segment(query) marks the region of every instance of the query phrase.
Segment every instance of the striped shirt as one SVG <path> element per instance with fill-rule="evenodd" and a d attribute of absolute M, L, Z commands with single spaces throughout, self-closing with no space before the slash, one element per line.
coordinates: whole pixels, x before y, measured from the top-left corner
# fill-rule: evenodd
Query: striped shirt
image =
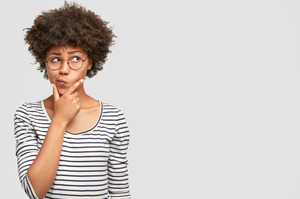
<path fill-rule="evenodd" d="M 44 198 L 55 198 L 59 199 L 72 198 L 106 199 L 110 198 L 127 199 L 131 198 L 129 190 L 127 163 L 127 150 L 129 142 L 129 133 L 124 114 L 117 108 L 109 104 L 100 102 L 101 110 L 97 123 L 89 130 L 76 134 L 65 132 L 60 159 L 55 179 L 53 183 Z M 35 199 L 38 198 L 35 193 L 30 183 L 27 173 L 28 169 L 38 154 L 47 133 L 51 120 L 47 114 L 42 100 L 34 103 L 26 103 L 17 109 L 14 117 L 17 163 L 19 176 L 22 187 L 28 196 Z"/>

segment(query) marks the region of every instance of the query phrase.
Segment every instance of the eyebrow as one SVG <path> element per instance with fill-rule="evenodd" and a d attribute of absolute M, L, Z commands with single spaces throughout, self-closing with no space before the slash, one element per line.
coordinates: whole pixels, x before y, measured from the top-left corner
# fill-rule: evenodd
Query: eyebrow
<path fill-rule="evenodd" d="M 70 54 L 74 54 L 80 52 L 78 53 L 83 53 L 80 51 L 71 51 L 67 53 Z M 51 53 L 48 55 L 58 55 L 56 56 L 61 55 L 61 53 L 57 53 L 53 52 L 55 53 Z"/>

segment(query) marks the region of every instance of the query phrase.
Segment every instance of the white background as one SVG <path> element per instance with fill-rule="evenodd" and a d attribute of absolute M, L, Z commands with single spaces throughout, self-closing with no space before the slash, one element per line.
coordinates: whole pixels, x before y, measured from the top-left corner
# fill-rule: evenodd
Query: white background
<path fill-rule="evenodd" d="M 225 198 L 236 199 L 293 199 L 300 198 L 299 124 L 300 116 L 299 73 L 300 41 L 300 3 L 296 0 L 226 0 L 195 1 L 157 0 L 147 1 L 129 0 L 109 1 L 97 0 L 77 1 L 109 21 L 117 38 L 103 70 L 94 78 L 86 80 L 85 87 L 88 93 L 95 98 L 115 105 L 124 111 L 131 131 L 131 139 L 129 153 L 130 184 L 133 199 L 180 199 L 184 198 L 215 199 Z M 0 9 L 1 31 L 1 112 L 1 173 L 0 188 L 1 198 L 26 198 L 17 177 L 13 123 L 14 112 L 22 103 L 38 101 L 52 94 L 51 86 L 36 69 L 33 58 L 29 53 L 23 39 L 25 33 L 23 29 L 31 26 L 35 17 L 44 10 L 60 7 L 64 1 L 53 0 L 49 1 L 36 0 L 16 1 L 7 1 Z"/>

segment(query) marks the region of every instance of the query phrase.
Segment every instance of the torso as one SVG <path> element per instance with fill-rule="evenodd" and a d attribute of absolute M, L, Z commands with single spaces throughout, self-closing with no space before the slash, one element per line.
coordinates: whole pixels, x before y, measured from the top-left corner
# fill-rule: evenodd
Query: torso
<path fill-rule="evenodd" d="M 98 121 L 101 110 L 101 106 L 100 102 L 96 100 L 91 98 L 89 101 L 88 105 L 82 106 L 79 112 L 75 117 L 69 124 L 66 129 L 67 132 L 75 134 L 83 132 L 88 130 L 92 128 L 97 122 Z M 48 98 L 43 101 L 44 103 L 45 108 L 49 117 L 52 119 L 54 111 L 54 107 L 51 98 Z"/>
<path fill-rule="evenodd" d="M 111 104 L 100 102 L 101 106 L 100 113 L 100 117 L 93 128 L 89 129 L 90 126 L 85 126 L 88 130 L 81 133 L 69 132 L 65 132 L 63 142 L 57 173 L 52 185 L 45 197 L 48 198 L 80 198 L 84 197 L 101 199 L 105 199 L 109 198 L 111 188 L 109 184 L 124 184 L 124 192 L 121 193 L 125 198 L 129 197 L 126 151 L 128 146 L 129 138 L 129 133 L 123 113 L 117 108 Z M 18 164 L 20 179 L 27 180 L 27 171 L 37 155 L 45 140 L 51 121 L 47 111 L 53 116 L 53 109 L 47 100 L 30 103 L 26 103 L 17 110 L 15 123 L 17 126 L 15 134 L 17 140 L 16 151 L 18 158 Z M 99 101 L 90 101 L 90 108 L 83 108 L 81 114 L 87 113 L 91 110 L 94 119 L 97 115 L 93 112 L 92 104 L 96 107 Z M 32 190 L 26 182 L 24 190 Z"/>

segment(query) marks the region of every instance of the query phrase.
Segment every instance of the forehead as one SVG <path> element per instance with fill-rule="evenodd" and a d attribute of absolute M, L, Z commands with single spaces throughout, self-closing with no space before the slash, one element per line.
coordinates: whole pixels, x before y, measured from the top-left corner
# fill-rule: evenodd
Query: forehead
<path fill-rule="evenodd" d="M 55 45 L 53 46 L 46 52 L 46 56 L 48 56 L 53 53 L 58 54 L 65 54 L 77 52 L 85 54 L 85 51 L 81 48 L 77 46 L 66 45 L 62 46 Z"/>

